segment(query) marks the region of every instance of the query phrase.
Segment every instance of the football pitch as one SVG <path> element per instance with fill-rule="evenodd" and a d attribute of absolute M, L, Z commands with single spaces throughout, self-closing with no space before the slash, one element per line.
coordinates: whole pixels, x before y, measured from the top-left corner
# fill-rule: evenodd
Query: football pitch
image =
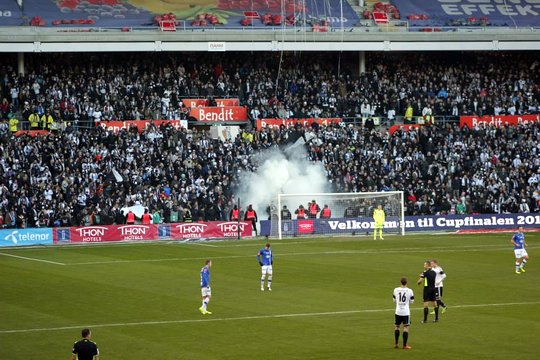
<path fill-rule="evenodd" d="M 90 327 L 101 354 L 100 359 L 258 359 L 394 359 L 400 357 L 415 359 L 500 359 L 536 357 L 540 325 L 540 233 L 526 233 L 530 260 L 524 274 L 515 275 L 510 233 L 464 235 L 451 234 L 391 236 L 375 241 L 370 237 L 271 240 L 274 257 L 273 292 L 260 292 L 260 268 L 255 256 L 265 243 L 265 239 L 190 243 L 169 242 L 6 249 L 0 249 L 0 359 L 69 359 L 73 342 L 79 339 L 81 328 Z M 425 259 L 436 258 L 447 274 L 443 296 L 449 310 L 440 316 L 440 322 L 422 324 L 422 287 L 415 284 Z M 406 275 L 415 294 L 409 340 L 412 350 L 394 349 L 394 307 L 392 291 Z M 203 316 L 198 310 L 200 303 L 199 272 L 206 258 L 214 260 L 211 270 L 212 299 L 208 308 L 214 314 Z"/>

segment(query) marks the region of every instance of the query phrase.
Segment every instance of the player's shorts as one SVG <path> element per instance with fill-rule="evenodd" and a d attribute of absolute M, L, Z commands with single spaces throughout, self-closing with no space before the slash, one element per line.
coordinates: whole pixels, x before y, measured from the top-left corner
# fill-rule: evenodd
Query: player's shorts
<path fill-rule="evenodd" d="M 443 286 L 440 286 L 435 288 L 436 299 L 439 300 L 440 300 L 440 299 L 443 295 Z"/>
<path fill-rule="evenodd" d="M 272 265 L 264 265 L 261 267 L 262 275 L 272 275 L 273 271 Z"/>
<path fill-rule="evenodd" d="M 515 257 L 516 258 L 518 259 L 521 258 L 528 256 L 528 255 L 525 249 L 514 249 Z"/>
<path fill-rule="evenodd" d="M 207 287 L 202 287 L 201 290 L 202 297 L 212 296 L 211 295 L 211 287 L 209 286 Z"/>
<path fill-rule="evenodd" d="M 424 302 L 431 301 L 436 301 L 436 289 L 434 288 L 424 287 L 423 294 L 423 300 Z"/>
<path fill-rule="evenodd" d="M 384 222 L 375 222 L 374 227 L 375 228 L 383 228 L 384 226 Z"/>
<path fill-rule="evenodd" d="M 398 326 L 402 324 L 406 326 L 410 325 L 410 316 L 406 315 L 408 316 L 399 315 L 395 314 L 395 325 Z"/>

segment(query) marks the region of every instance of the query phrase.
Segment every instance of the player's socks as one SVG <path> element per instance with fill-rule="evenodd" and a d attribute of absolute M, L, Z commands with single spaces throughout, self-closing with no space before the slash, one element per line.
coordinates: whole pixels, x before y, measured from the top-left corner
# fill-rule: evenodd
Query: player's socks
<path fill-rule="evenodd" d="M 395 330 L 395 344 L 397 347 L 398 343 L 400 334 L 400 330 Z M 405 337 L 405 333 L 404 331 L 404 335 Z"/>
<path fill-rule="evenodd" d="M 427 317 L 429 312 L 429 310 L 426 306 L 423 310 L 424 314 L 424 320 L 422 321 L 426 322 L 427 321 Z"/>
<path fill-rule="evenodd" d="M 264 285 L 265 277 L 263 277 L 265 276 L 261 277 L 261 291 L 264 291 Z"/>
<path fill-rule="evenodd" d="M 520 271 L 520 263 L 516 261 L 515 265 L 516 271 L 516 273 L 519 273 Z"/>
<path fill-rule="evenodd" d="M 403 333 L 403 347 L 405 348 L 407 347 L 408 337 L 408 333 L 409 332 L 405 331 Z"/>
<path fill-rule="evenodd" d="M 434 310 L 435 310 L 435 321 L 438 321 L 439 311 L 439 306 L 436 306 Z"/>
<path fill-rule="evenodd" d="M 270 292 L 271 291 L 272 277 L 272 275 L 270 275 L 268 276 L 267 287 Z"/>
<path fill-rule="evenodd" d="M 520 270 L 523 272 L 525 272 L 524 267 L 527 262 L 527 260 L 523 259 L 521 264 L 520 266 Z"/>

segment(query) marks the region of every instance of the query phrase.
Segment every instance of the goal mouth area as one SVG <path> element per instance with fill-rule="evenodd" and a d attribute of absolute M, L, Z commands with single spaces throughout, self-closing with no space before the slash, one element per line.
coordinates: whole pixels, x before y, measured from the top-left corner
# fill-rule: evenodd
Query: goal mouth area
<path fill-rule="evenodd" d="M 277 206 L 270 217 L 270 227 L 269 236 L 280 239 L 284 237 L 315 236 L 372 235 L 376 229 L 381 237 L 383 233 L 405 235 L 404 214 L 404 194 L 400 190 L 391 192 L 359 193 L 323 193 L 301 194 L 277 194 Z"/>

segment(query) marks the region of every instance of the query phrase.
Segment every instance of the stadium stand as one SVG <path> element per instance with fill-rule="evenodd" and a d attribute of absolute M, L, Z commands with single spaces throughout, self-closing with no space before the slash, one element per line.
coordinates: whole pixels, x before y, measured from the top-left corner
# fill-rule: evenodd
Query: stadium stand
<path fill-rule="evenodd" d="M 265 128 L 260 131 L 243 131 L 232 141 L 213 140 L 206 131 L 175 129 L 169 126 L 151 127 L 141 134 L 137 131 L 121 130 L 117 135 L 100 127 L 90 130 L 74 130 L 69 127 L 58 135 L 11 137 L 4 122 L 1 128 L 0 165 L 4 173 L 0 181 L 0 212 L 5 227 L 21 227 L 83 225 L 94 224 L 97 217 L 100 224 L 124 223 L 119 208 L 138 205 L 161 211 L 165 222 L 169 222 L 173 211 L 182 222 L 184 210 L 189 209 L 194 221 L 225 219 L 234 201 L 233 195 L 239 170 L 256 168 L 252 155 L 285 141 L 292 128 Z M 339 192 L 402 190 L 406 192 L 407 214 L 490 213 L 538 212 L 540 208 L 540 122 L 521 126 L 500 128 L 480 126 L 475 129 L 450 124 L 442 127 L 425 127 L 410 131 L 398 130 L 391 135 L 357 125 L 311 126 L 303 130 L 315 135 L 308 148 L 310 161 L 323 162 L 328 178 Z"/>
<path fill-rule="evenodd" d="M 26 57 L 27 74 L 23 76 L 17 75 L 13 65 L 15 61 L 8 56 L 1 62 L 2 96 L 7 104 L 2 107 L 2 118 L 19 117 L 18 129 L 29 129 L 29 116 L 36 112 L 42 117 L 47 110 L 56 122 L 88 127 L 100 120 L 187 119 L 188 110 L 182 102 L 183 98 L 197 98 L 230 97 L 239 99 L 240 105 L 248 107 L 248 114 L 252 120 L 259 118 L 364 117 L 376 116 L 386 118 L 390 110 L 395 112 L 398 119 L 403 117 L 408 107 L 412 107 L 414 116 L 422 115 L 428 108 L 432 115 L 451 117 L 466 115 L 536 114 L 540 112 L 539 74 L 540 57 L 536 54 L 522 52 L 518 53 L 484 53 L 480 55 L 467 53 L 439 53 L 376 54 L 370 55 L 368 70 L 359 76 L 353 70 L 354 57 L 341 59 L 335 54 L 319 54 L 317 62 L 305 63 L 306 55 L 291 55 L 284 58 L 278 82 L 279 55 L 266 53 L 262 56 L 247 58 L 240 54 L 224 56 L 205 54 L 183 54 L 164 56 L 160 54 L 126 54 L 122 56 L 66 54 L 57 56 L 33 54 Z M 342 72 L 338 74 L 336 66 L 342 60 Z"/>

